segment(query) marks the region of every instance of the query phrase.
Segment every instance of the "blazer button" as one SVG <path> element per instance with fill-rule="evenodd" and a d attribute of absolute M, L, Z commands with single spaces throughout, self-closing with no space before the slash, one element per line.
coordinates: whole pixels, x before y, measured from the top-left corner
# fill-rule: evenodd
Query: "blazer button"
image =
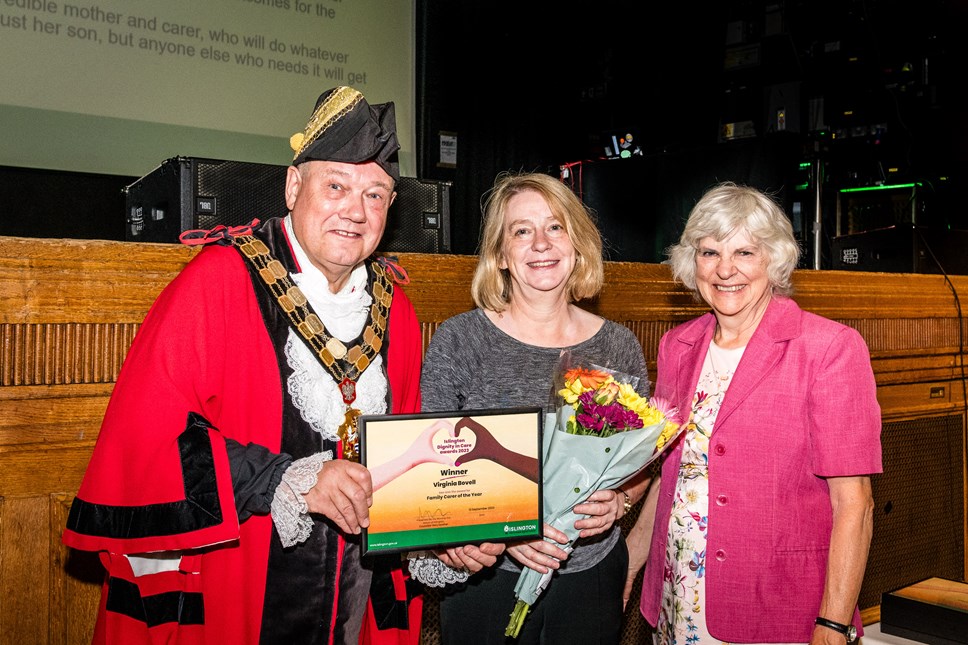
<path fill-rule="evenodd" d="M 725 495 L 718 495 L 716 498 L 716 502 L 718 506 L 725 506 L 728 502 L 728 497 Z"/>
<path fill-rule="evenodd" d="M 715 552 L 715 556 L 717 560 L 717 561 L 723 562 L 726 558 L 726 554 L 724 550 L 720 549 Z"/>
<path fill-rule="evenodd" d="M 725 446 L 721 444 L 717 444 L 714 449 L 714 450 L 716 454 L 721 456 L 722 455 L 726 452 Z"/>

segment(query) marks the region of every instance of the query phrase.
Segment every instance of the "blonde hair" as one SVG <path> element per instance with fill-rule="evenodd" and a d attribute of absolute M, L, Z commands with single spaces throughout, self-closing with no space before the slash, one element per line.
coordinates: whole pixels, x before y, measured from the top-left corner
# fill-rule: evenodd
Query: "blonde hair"
<path fill-rule="evenodd" d="M 800 257 L 801 250 L 794 236 L 791 222 L 773 197 L 751 187 L 724 182 L 707 191 L 691 211 L 679 242 L 666 250 L 674 278 L 692 291 L 697 299 L 701 299 L 696 288 L 696 257 L 701 239 L 709 237 L 721 242 L 738 231 L 743 231 L 762 248 L 767 258 L 767 277 L 775 293 L 789 296 L 793 290 L 791 277 Z"/>
<path fill-rule="evenodd" d="M 526 191 L 536 192 L 543 198 L 556 218 L 561 222 L 576 252 L 576 265 L 568 280 L 566 293 L 570 303 L 598 295 L 604 282 L 604 267 L 601 235 L 590 212 L 569 187 L 554 177 L 539 173 L 513 173 L 505 172 L 498 175 L 484 202 L 484 216 L 479 252 L 479 260 L 472 280 L 471 294 L 478 307 L 498 312 L 505 311 L 511 299 L 513 286 L 508 270 L 501 268 L 505 233 L 504 219 L 511 197 Z"/>

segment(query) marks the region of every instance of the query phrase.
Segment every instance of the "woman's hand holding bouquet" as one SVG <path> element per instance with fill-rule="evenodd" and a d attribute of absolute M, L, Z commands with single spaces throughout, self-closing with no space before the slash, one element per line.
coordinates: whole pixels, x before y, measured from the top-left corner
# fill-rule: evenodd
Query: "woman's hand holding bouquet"
<path fill-rule="evenodd" d="M 568 535 L 546 522 L 543 529 L 544 539 L 513 543 L 508 544 L 507 553 L 523 566 L 543 574 L 549 574 L 558 569 L 562 560 L 566 559 L 571 549 L 566 550 L 561 548 L 570 544 L 571 540 Z"/>
<path fill-rule="evenodd" d="M 535 544 L 509 546 L 508 551 L 527 567 L 521 572 L 515 591 L 517 601 L 505 633 L 516 638 L 530 608 L 550 582 L 557 563 L 548 565 L 548 558 L 558 557 L 552 554 L 570 553 L 581 532 L 574 524 L 587 516 L 576 512 L 576 506 L 589 511 L 590 505 L 615 499 L 612 489 L 626 482 L 652 463 L 680 432 L 680 424 L 673 420 L 675 411 L 659 401 L 646 399 L 636 392 L 637 378 L 595 366 L 570 366 L 570 355 L 564 354 L 556 383 L 558 402 L 556 413 L 546 416 L 543 440 L 542 478 L 546 546 L 536 548 Z M 605 508 L 604 520 L 597 529 L 585 526 L 586 536 L 611 528 L 615 518 L 608 519 L 609 510 Z"/>

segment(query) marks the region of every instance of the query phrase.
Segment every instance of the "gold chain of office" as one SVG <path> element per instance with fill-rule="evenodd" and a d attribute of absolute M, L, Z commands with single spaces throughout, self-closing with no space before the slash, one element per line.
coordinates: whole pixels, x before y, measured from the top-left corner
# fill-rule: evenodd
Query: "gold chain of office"
<path fill-rule="evenodd" d="M 339 429 L 339 435 L 343 443 L 344 458 L 358 459 L 359 452 L 356 419 L 361 413 L 350 406 L 356 398 L 356 382 L 382 348 L 386 332 L 393 288 L 389 275 L 379 263 L 370 263 L 369 268 L 373 272 L 372 299 L 368 320 L 359 342 L 348 346 L 328 332 L 319 317 L 309 309 L 307 299 L 298 286 L 293 283 L 288 272 L 279 260 L 273 257 L 267 246 L 259 239 L 250 235 L 233 237 L 233 242 L 253 265 L 279 306 L 287 316 L 292 325 L 306 341 L 336 382 L 344 402 L 347 406 L 346 419 Z"/>

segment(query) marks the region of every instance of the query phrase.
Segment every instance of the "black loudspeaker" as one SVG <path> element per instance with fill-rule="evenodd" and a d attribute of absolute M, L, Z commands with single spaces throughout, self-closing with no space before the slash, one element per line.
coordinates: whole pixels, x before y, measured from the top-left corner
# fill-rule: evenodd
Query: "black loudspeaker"
<path fill-rule="evenodd" d="M 962 580 L 965 552 L 964 534 L 965 524 L 963 492 L 964 488 L 965 448 L 962 418 L 960 414 L 883 423 L 881 436 L 883 473 L 871 476 L 874 504 L 874 529 L 866 571 L 859 599 L 861 609 L 877 606 L 881 601 L 882 594 L 930 577 Z"/>
<path fill-rule="evenodd" d="M 164 161 L 153 171 L 124 188 L 127 216 L 125 241 L 177 243 L 180 234 L 185 230 L 214 228 L 219 225 L 234 226 L 287 214 L 284 193 L 287 166 L 189 157 L 175 157 Z"/>
<path fill-rule="evenodd" d="M 254 219 L 263 220 L 287 215 L 284 193 L 287 166 L 189 157 L 174 157 L 162 162 L 154 171 L 125 187 L 126 224 L 125 241 L 177 243 L 180 234 L 186 230 L 214 228 L 219 225 L 232 226 L 247 224 Z M 451 198 L 451 183 L 402 177 L 396 185 L 397 197 L 390 209 L 386 228 L 379 250 L 385 252 L 449 253 L 451 248 L 450 220 Z"/>
<path fill-rule="evenodd" d="M 451 182 L 401 177 L 396 186 L 397 196 L 389 211 L 387 225 L 378 250 L 382 252 L 451 253 Z"/>
<path fill-rule="evenodd" d="M 906 225 L 890 227 L 834 237 L 831 243 L 832 269 L 873 272 L 912 273 L 968 275 L 968 231 L 936 229 Z"/>

